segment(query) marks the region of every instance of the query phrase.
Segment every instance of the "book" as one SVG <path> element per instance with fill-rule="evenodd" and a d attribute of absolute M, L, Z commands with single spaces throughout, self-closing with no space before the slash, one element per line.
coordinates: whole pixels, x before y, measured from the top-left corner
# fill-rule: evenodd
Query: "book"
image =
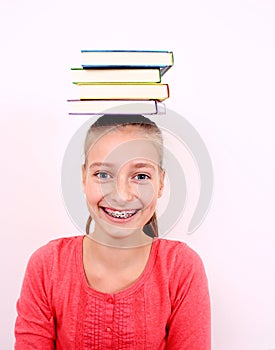
<path fill-rule="evenodd" d="M 114 100 L 68 100 L 69 104 L 69 115 L 93 115 L 102 114 L 108 112 L 108 114 L 140 114 L 144 115 L 159 114 L 165 114 L 165 105 L 162 103 L 157 101 L 135 100 L 137 101 Z"/>
<path fill-rule="evenodd" d="M 171 67 L 174 63 L 173 53 L 168 51 L 153 51 L 131 50 L 81 50 L 82 62 L 82 68 L 109 67 L 109 68 L 116 67 L 137 67 L 143 68 L 147 67 L 151 67 L 160 68 L 162 75 Z"/>
<path fill-rule="evenodd" d="M 154 100 L 163 101 L 169 97 L 169 89 L 168 84 L 153 83 L 141 84 L 107 84 L 101 83 L 103 84 L 79 84 L 75 86 L 79 91 L 79 99 L 82 100 L 90 99 L 117 100 Z"/>
<path fill-rule="evenodd" d="M 105 69 L 101 68 L 88 69 L 78 68 L 71 68 L 72 77 L 75 84 L 80 83 L 86 83 L 119 82 L 127 82 L 131 83 L 140 82 L 156 82 L 156 83 L 161 81 L 161 72 L 159 68 L 139 68 L 121 69 L 117 68 L 115 69 L 109 68 Z"/>

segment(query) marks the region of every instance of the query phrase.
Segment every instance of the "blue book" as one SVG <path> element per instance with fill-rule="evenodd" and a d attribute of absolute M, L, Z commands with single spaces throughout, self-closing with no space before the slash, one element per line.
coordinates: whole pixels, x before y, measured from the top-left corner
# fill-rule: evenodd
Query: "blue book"
<path fill-rule="evenodd" d="M 174 63 L 173 52 L 165 51 L 153 51 L 131 50 L 81 50 L 82 62 L 82 66 L 84 69 L 103 68 L 159 68 L 162 76 Z"/>

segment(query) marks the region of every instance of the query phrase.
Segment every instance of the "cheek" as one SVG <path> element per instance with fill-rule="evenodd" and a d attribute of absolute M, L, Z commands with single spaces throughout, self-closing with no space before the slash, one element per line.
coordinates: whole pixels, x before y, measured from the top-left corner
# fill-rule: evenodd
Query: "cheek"
<path fill-rule="evenodd" d="M 154 188 L 153 184 L 149 183 L 148 184 L 138 185 L 138 195 L 145 208 L 151 206 L 151 205 L 155 205 L 156 201 L 157 195 L 156 189 Z"/>
<path fill-rule="evenodd" d="M 86 199 L 89 204 L 93 204 L 99 201 L 102 196 L 102 192 L 99 184 L 90 182 L 89 181 L 86 185 L 85 191 Z"/>

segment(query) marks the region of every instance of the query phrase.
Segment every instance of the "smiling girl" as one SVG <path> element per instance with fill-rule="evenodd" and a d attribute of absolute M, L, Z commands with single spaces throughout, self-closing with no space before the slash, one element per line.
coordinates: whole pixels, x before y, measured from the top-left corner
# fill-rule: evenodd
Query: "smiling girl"
<path fill-rule="evenodd" d="M 184 243 L 159 238 L 155 211 L 158 199 L 162 194 L 164 183 L 165 172 L 162 166 L 163 146 L 161 131 L 153 122 L 142 116 L 103 115 L 88 130 L 85 142 L 85 161 L 82 167 L 82 184 L 89 212 L 89 216 L 86 227 L 86 235 L 54 240 L 36 251 L 29 261 L 17 306 L 18 314 L 15 329 L 16 342 L 15 349 L 20 350 L 32 349 L 83 350 L 89 349 L 158 350 L 210 350 L 210 307 L 207 280 L 202 262 L 198 255 Z M 93 220 L 94 228 L 90 230 L 90 225 Z"/>

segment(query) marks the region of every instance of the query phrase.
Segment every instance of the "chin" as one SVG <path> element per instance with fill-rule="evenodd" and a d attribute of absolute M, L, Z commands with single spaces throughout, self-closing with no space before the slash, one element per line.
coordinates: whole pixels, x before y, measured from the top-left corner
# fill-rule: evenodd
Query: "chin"
<path fill-rule="evenodd" d="M 95 228 L 93 234 L 92 232 L 92 237 L 99 243 L 108 245 L 112 245 L 116 247 L 129 247 L 139 245 L 147 236 L 143 231 L 143 227 L 122 227 L 122 225 L 117 225 L 108 223 L 103 220 L 95 220 Z"/>

